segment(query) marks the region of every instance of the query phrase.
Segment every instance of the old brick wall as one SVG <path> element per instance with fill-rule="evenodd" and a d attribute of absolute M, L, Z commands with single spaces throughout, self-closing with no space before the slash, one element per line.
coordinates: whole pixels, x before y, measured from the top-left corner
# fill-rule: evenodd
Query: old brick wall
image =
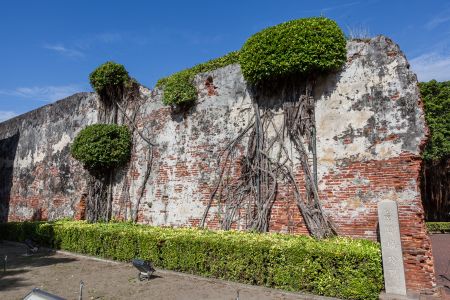
<path fill-rule="evenodd" d="M 340 235 L 378 240 L 376 202 L 389 198 L 398 202 L 403 251 L 408 289 L 420 290 L 430 288 L 434 285 L 433 264 L 430 240 L 425 229 L 419 185 L 421 148 L 426 140 L 426 127 L 416 79 L 399 47 L 383 36 L 369 40 L 348 42 L 348 62 L 341 71 L 317 80 L 315 89 L 319 188 L 324 209 L 336 224 Z M 217 155 L 249 122 L 253 114 L 252 100 L 254 96 L 244 81 L 238 65 L 231 65 L 205 74 L 199 74 L 195 80 L 199 93 L 198 104 L 187 112 L 175 113 L 161 103 L 161 91 L 141 88 L 136 121 L 140 130 L 150 138 L 154 144 L 149 181 L 143 186 L 142 182 L 150 161 L 147 145 L 135 134 L 132 158 L 129 164 L 115 173 L 113 210 L 115 218 L 128 219 L 136 213 L 140 223 L 167 226 L 196 226 L 200 221 L 219 173 Z M 68 147 L 74 136 L 81 128 L 96 121 L 96 95 L 83 93 L 0 124 L 0 172 L 4 177 L 0 191 L 1 214 L 4 220 L 49 219 L 80 216 L 80 202 L 86 190 L 86 174 L 80 165 L 70 157 Z M 289 188 L 281 185 L 270 218 L 270 231 L 308 233 Z M 275 124 L 282 116 L 280 102 L 287 96 L 284 90 L 261 96 L 260 101 L 275 113 Z M 214 202 L 207 219 L 207 227 L 218 228 L 220 207 Z M 231 177 L 237 178 L 239 171 L 238 157 L 245 152 L 245 142 L 233 162 L 234 172 Z M 298 167 L 297 180 L 302 181 L 301 171 Z"/>
<path fill-rule="evenodd" d="M 77 132 L 85 126 L 96 122 L 96 97 L 88 93 L 80 93 L 4 122 L 0 124 L 0 175 L 1 179 L 0 194 L 0 218 L 8 221 L 25 220 L 54 219 L 73 216 L 75 208 L 81 197 L 85 184 L 85 171 L 77 162 L 70 158 L 69 151 L 70 144 Z"/>
<path fill-rule="evenodd" d="M 344 235 L 373 239 L 377 238 L 377 220 L 376 205 L 379 200 L 388 199 L 397 201 L 399 208 L 399 217 L 407 283 L 407 288 L 416 289 L 433 286 L 433 262 L 431 250 L 431 243 L 424 224 L 424 213 L 420 193 L 420 173 L 421 163 L 420 150 L 426 139 L 426 129 L 421 101 L 417 86 L 416 76 L 409 70 L 409 65 L 397 45 L 385 38 L 380 37 L 369 42 L 356 43 L 348 47 L 349 57 L 346 69 L 336 80 L 336 84 L 326 83 L 324 91 L 316 91 L 324 96 L 317 103 L 318 118 L 318 139 L 319 163 L 321 176 L 320 189 L 323 194 L 325 204 L 338 224 L 339 232 Z"/>

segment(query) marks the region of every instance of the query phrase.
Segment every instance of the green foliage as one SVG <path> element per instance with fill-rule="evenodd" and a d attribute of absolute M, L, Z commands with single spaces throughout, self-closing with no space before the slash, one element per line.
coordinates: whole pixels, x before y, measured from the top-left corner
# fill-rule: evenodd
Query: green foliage
<path fill-rule="evenodd" d="M 129 159 L 131 151 L 131 135 L 127 127 L 114 124 L 95 124 L 86 127 L 78 133 L 71 147 L 71 153 L 73 157 L 83 163 L 85 167 L 91 170 L 102 170 L 111 168 L 124 163 Z"/>
<path fill-rule="evenodd" d="M 193 103 L 197 98 L 197 91 L 195 87 L 192 82 L 192 76 L 186 71 L 182 71 L 171 76 L 167 79 L 164 86 L 163 103 L 166 105 L 179 105 L 189 103 Z"/>
<path fill-rule="evenodd" d="M 161 79 L 157 82 L 156 86 L 164 90 L 163 103 L 167 105 L 176 105 L 192 103 L 197 99 L 197 92 L 192 80 L 196 74 L 209 71 L 235 63 L 240 63 L 245 78 L 248 82 L 253 83 L 269 80 L 280 79 L 292 75 L 314 75 L 339 69 L 346 62 L 346 42 L 343 32 L 334 21 L 321 17 L 290 21 L 264 30 L 250 37 L 244 45 L 241 51 L 232 52 L 220 58 L 203 63 Z"/>
<path fill-rule="evenodd" d="M 314 17 L 289 21 L 263 30 L 255 34 L 248 39 L 241 50 L 239 59 L 244 77 L 249 82 L 254 84 L 267 81 L 278 80 L 294 75 L 305 76 L 322 74 L 331 71 L 337 70 L 346 62 L 346 41 L 343 32 L 335 22 L 323 17 Z"/>
<path fill-rule="evenodd" d="M 435 79 L 428 82 L 419 83 L 420 90 L 425 107 L 425 117 L 430 130 L 431 135 L 424 152 L 423 155 L 426 160 L 438 160 L 449 155 L 450 155 L 450 81 L 442 82 L 437 82 Z"/>
<path fill-rule="evenodd" d="M 351 299 L 377 299 L 383 284 L 380 247 L 377 243 L 365 240 L 354 240 L 347 238 L 336 238 L 325 240 L 315 240 L 309 237 L 277 234 L 264 234 L 229 231 L 214 231 L 184 228 L 178 229 L 153 227 L 128 223 L 90 223 L 72 221 L 8 223 L 0 224 L 0 239 L 22 241 L 28 236 L 33 235 L 47 245 L 60 249 L 124 261 L 129 261 L 136 257 L 152 261 L 157 267 L 240 282 L 284 289 L 294 291 L 306 291 L 321 295 Z"/>
<path fill-rule="evenodd" d="M 450 233 L 450 222 L 427 222 L 426 224 L 429 232 L 434 233 Z"/>
<path fill-rule="evenodd" d="M 89 77 L 91 85 L 97 93 L 102 93 L 106 88 L 111 87 L 124 86 L 130 79 L 128 73 L 123 65 L 110 61 L 108 61 L 97 68 L 91 73 Z"/>
<path fill-rule="evenodd" d="M 159 79 L 156 85 L 156 87 L 162 88 L 164 92 L 163 99 L 163 103 L 166 105 L 177 105 L 191 103 L 195 102 L 197 98 L 197 91 L 193 83 L 193 79 L 196 74 L 210 71 L 238 62 L 239 52 L 236 51 L 219 58 L 211 60 L 207 62 L 199 64 L 193 67 L 176 73 L 164 78 Z"/>

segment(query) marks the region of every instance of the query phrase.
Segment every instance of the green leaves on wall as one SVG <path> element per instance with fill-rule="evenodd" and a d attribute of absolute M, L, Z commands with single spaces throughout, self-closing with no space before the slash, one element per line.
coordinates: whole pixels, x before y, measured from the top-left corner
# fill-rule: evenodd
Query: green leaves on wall
<path fill-rule="evenodd" d="M 298 76 L 316 75 L 339 69 L 346 62 L 346 40 L 342 31 L 334 21 L 323 17 L 315 17 L 289 21 L 263 30 L 250 37 L 239 52 L 232 52 L 222 57 L 196 66 L 159 80 L 156 86 L 163 89 L 163 103 L 167 105 L 175 105 L 195 102 L 197 98 L 197 92 L 192 80 L 196 74 L 209 71 L 235 63 L 240 63 L 244 77 L 249 83 L 254 84 L 269 80 L 279 80 L 291 75 Z"/>
<path fill-rule="evenodd" d="M 92 88 L 99 94 L 103 92 L 106 88 L 111 87 L 123 85 L 127 83 L 130 79 L 128 73 L 123 65 L 110 61 L 108 61 L 97 68 L 91 73 L 89 77 Z"/>
<path fill-rule="evenodd" d="M 315 17 L 289 21 L 263 30 L 250 37 L 242 48 L 239 59 L 244 77 L 249 82 L 254 84 L 270 80 L 282 79 L 291 75 L 307 76 L 317 74 L 321 74 L 339 69 L 346 62 L 346 41 L 343 32 L 335 22 L 323 17 Z"/>
<path fill-rule="evenodd" d="M 127 127 L 114 124 L 96 124 L 88 126 L 79 132 L 74 141 L 71 148 L 71 153 L 73 157 L 83 163 L 85 167 L 91 170 L 102 170 L 111 168 L 123 164 L 128 161 L 131 151 L 131 135 Z"/>

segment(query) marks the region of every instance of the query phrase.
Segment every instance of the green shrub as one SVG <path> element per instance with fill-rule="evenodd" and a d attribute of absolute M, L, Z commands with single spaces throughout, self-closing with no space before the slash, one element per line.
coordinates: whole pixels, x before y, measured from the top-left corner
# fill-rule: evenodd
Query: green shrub
<path fill-rule="evenodd" d="M 235 63 L 240 63 L 245 79 L 251 83 L 257 83 L 262 81 L 282 79 L 291 75 L 315 75 L 330 71 L 338 70 L 346 61 L 346 41 L 342 31 L 335 22 L 323 17 L 310 18 L 294 20 L 268 28 L 250 37 L 240 51 L 232 52 L 220 58 L 208 61 L 159 80 L 155 86 L 163 89 L 163 104 L 168 105 L 176 105 L 192 103 L 197 100 L 197 92 L 193 82 L 194 76 L 199 73 L 206 72 Z"/>
<path fill-rule="evenodd" d="M 89 75 L 90 83 L 94 90 L 98 93 L 102 93 L 105 89 L 109 87 L 113 87 L 122 86 L 126 84 L 130 79 L 129 75 L 124 66 L 111 61 L 108 61 L 97 68 Z"/>
<path fill-rule="evenodd" d="M 103 170 L 123 164 L 129 159 L 131 151 L 131 135 L 127 127 L 114 124 L 95 124 L 86 127 L 78 133 L 71 147 L 71 153 L 73 157 L 83 163 L 85 167 L 91 170 Z"/>
<path fill-rule="evenodd" d="M 163 99 L 163 103 L 166 105 L 179 105 L 191 103 L 195 102 L 197 98 L 197 91 L 195 86 L 193 85 L 192 80 L 193 78 L 189 72 L 184 71 L 175 74 L 171 76 L 165 81 Z"/>
<path fill-rule="evenodd" d="M 323 17 L 314 17 L 289 21 L 263 30 L 250 37 L 241 49 L 239 59 L 244 77 L 247 81 L 254 84 L 266 81 L 279 80 L 289 76 L 296 75 L 305 76 L 316 75 L 331 71 L 337 70 L 346 62 L 346 41 L 343 32 L 335 22 Z"/>
<path fill-rule="evenodd" d="M 450 222 L 427 222 L 426 225 L 430 233 L 450 233 Z"/>
<path fill-rule="evenodd" d="M 240 282 L 284 289 L 294 291 L 308 291 L 316 294 L 351 299 L 377 299 L 383 284 L 380 247 L 377 243 L 365 240 L 354 240 L 347 238 L 336 238 L 325 240 L 315 240 L 309 237 L 277 234 L 264 234 L 229 231 L 214 231 L 184 228 L 185 229 L 162 228 L 126 223 L 90 223 L 71 221 L 60 221 L 56 222 L 42 222 L 6 223 L 0 224 L 0 239 L 22 241 L 28 236 L 33 235 L 45 244 L 61 249 L 128 262 L 135 257 L 151 260 L 157 267 Z"/>
<path fill-rule="evenodd" d="M 225 66 L 231 64 L 238 62 L 239 52 L 236 51 L 219 58 L 211 60 L 207 62 L 199 64 L 191 68 L 175 73 L 170 76 L 159 79 L 155 87 L 163 88 L 163 103 L 166 105 L 179 105 L 192 103 L 196 101 L 197 97 L 197 91 L 193 83 L 194 76 L 200 73 L 211 71 Z"/>
<path fill-rule="evenodd" d="M 420 91 L 424 102 L 425 110 L 425 117 L 431 134 L 424 151 L 423 155 L 426 160 L 437 160 L 450 155 L 450 81 L 442 82 L 438 82 L 435 80 L 430 80 L 432 81 L 419 83 Z"/>

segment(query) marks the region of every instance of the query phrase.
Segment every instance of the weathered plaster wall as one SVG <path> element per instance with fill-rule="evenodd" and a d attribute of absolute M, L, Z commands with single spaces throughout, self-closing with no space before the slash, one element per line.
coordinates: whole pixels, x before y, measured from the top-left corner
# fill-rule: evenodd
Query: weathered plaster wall
<path fill-rule="evenodd" d="M 318 170 L 321 199 L 326 211 L 336 224 L 339 234 L 377 240 L 377 201 L 391 199 L 398 202 L 407 284 L 409 288 L 419 290 L 433 287 L 434 279 L 430 241 L 425 229 L 419 188 L 420 152 L 426 137 L 426 128 L 416 79 L 399 47 L 386 38 L 378 37 L 368 41 L 352 41 L 348 43 L 348 61 L 342 71 L 318 80 L 315 88 L 317 129 Z M 245 127 L 253 114 L 252 97 L 244 81 L 238 65 L 231 65 L 206 74 L 199 74 L 196 79 L 199 96 L 198 104 L 186 113 L 175 114 L 161 104 L 161 91 L 150 91 L 142 87 L 139 109 L 136 119 L 139 127 L 155 144 L 150 178 L 144 189 L 144 195 L 137 210 L 139 222 L 167 226 L 196 226 L 201 218 L 218 174 L 217 153 Z M 22 220 L 34 218 L 57 218 L 77 215 L 77 206 L 85 190 L 85 174 L 80 165 L 70 157 L 68 145 L 81 128 L 96 121 L 96 95 L 82 93 L 0 124 L 0 173 L 5 176 L 0 189 L 1 213 L 10 220 Z M 128 218 L 135 211 L 148 161 L 146 144 L 136 135 L 131 163 L 116 174 L 114 190 L 114 215 L 118 218 Z M 308 233 L 289 188 L 281 186 L 271 213 L 270 230 L 283 232 Z M 281 117 L 280 99 L 287 96 L 281 93 L 263 96 L 263 102 Z M 218 206 L 213 205 L 206 225 L 213 228 L 218 228 Z M 240 171 L 236 162 L 235 175 Z M 298 180 L 303 180 L 299 169 Z"/>
<path fill-rule="evenodd" d="M 30 112 L 2 123 L 0 127 L 0 173 L 2 180 L 0 190 L 0 218 L 9 220 L 54 219 L 73 215 L 75 207 L 85 186 L 85 171 L 69 156 L 69 146 L 77 132 L 87 125 L 96 122 L 95 96 L 88 93 L 79 93 L 55 103 Z M 9 152 L 14 148 L 15 152 Z"/>
<path fill-rule="evenodd" d="M 335 88 L 331 83 L 321 92 L 324 96 L 318 102 L 318 138 L 319 164 L 322 176 L 321 185 L 322 194 L 327 196 L 327 204 L 333 212 L 334 219 L 339 223 L 340 234 L 376 239 L 377 233 L 376 203 L 383 199 L 391 199 L 398 202 L 401 233 L 408 287 L 418 289 L 425 282 L 431 282 L 433 267 L 430 241 L 424 225 L 424 214 L 420 194 L 420 169 L 421 165 L 420 150 L 425 141 L 426 129 L 416 76 L 409 70 L 409 64 L 397 46 L 383 37 L 366 43 L 349 44 L 347 68 L 336 79 Z"/>

